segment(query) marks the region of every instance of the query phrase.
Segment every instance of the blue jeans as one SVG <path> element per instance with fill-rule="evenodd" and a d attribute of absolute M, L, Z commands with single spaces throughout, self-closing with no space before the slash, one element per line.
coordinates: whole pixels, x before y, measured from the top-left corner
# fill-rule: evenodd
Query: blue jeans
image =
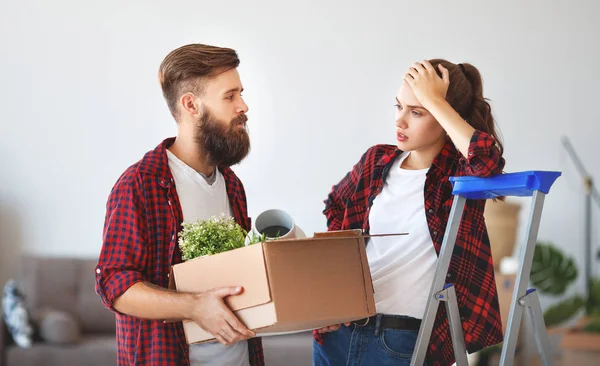
<path fill-rule="evenodd" d="M 392 365 L 397 366 L 410 365 L 418 334 L 418 330 L 400 330 L 385 328 L 380 329 L 377 336 L 373 323 L 363 327 L 352 324 L 348 327 L 342 325 L 338 331 L 323 334 L 323 346 L 313 341 L 313 366 L 381 366 Z"/>

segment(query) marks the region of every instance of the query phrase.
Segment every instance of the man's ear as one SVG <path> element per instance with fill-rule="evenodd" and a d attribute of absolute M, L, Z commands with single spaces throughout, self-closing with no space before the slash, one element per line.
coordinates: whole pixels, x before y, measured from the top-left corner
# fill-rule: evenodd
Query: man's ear
<path fill-rule="evenodd" d="M 186 93 L 181 96 L 180 101 L 180 105 L 182 109 L 188 113 L 193 116 L 198 116 L 201 112 L 199 103 L 197 103 L 195 95 L 191 93 Z"/>

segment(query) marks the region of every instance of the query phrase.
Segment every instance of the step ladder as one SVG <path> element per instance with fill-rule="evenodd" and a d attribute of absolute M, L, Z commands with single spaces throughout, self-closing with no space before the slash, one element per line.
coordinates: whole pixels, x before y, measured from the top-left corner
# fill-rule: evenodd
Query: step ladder
<path fill-rule="evenodd" d="M 561 174 L 560 172 L 546 171 L 528 171 L 498 175 L 489 178 L 471 177 L 451 177 L 454 198 L 430 293 L 411 362 L 411 366 L 424 365 L 432 330 L 440 302 L 445 302 L 454 352 L 457 366 L 468 365 L 467 356 L 455 288 L 452 284 L 445 284 L 446 278 L 465 204 L 467 199 L 475 199 L 484 200 L 504 196 L 532 197 L 531 209 L 524 243 L 521 247 L 520 264 L 512 299 L 508 322 L 503 344 L 500 365 L 505 366 L 513 365 L 516 345 L 523 312 L 527 307 L 532 322 L 538 349 L 544 366 L 553 365 L 548 337 L 538 296 L 535 289 L 527 289 L 530 273 L 541 217 L 544 200 L 554 182 Z"/>

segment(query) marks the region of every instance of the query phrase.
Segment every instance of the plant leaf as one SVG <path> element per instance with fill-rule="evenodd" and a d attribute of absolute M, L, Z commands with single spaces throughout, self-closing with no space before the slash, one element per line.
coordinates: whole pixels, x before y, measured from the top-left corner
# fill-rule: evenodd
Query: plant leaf
<path fill-rule="evenodd" d="M 564 293 L 566 289 L 577 277 L 578 273 L 576 265 L 572 258 L 566 256 L 558 249 L 551 244 L 547 243 L 537 243 L 534 252 L 534 257 L 532 263 L 530 278 L 533 285 L 542 293 L 554 295 L 560 295 Z"/>
<path fill-rule="evenodd" d="M 198 220 L 192 223 L 182 223 L 182 229 L 179 233 L 178 243 L 184 260 L 188 260 L 205 255 L 211 255 L 238 248 L 244 246 L 246 231 L 235 222 L 233 218 L 222 215 L 221 217 L 212 217 L 206 220 Z"/>
<path fill-rule="evenodd" d="M 585 302 L 583 297 L 577 295 L 573 297 L 560 302 L 547 308 L 547 309 L 544 313 L 544 319 L 546 327 L 554 326 L 560 324 L 569 319 L 573 316 L 584 306 Z"/>

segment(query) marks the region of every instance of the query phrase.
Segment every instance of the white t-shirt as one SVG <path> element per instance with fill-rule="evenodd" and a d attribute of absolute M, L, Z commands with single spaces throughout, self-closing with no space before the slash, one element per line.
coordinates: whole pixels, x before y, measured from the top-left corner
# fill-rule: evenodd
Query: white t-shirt
<path fill-rule="evenodd" d="M 400 155 L 392 165 L 381 193 L 375 198 L 369 214 L 370 234 L 410 233 L 404 236 L 371 237 L 366 249 L 375 291 L 376 309 L 378 313 L 409 316 L 422 320 L 431 286 L 438 258 L 430 234 L 426 219 L 424 201 L 424 186 L 428 169 L 418 170 L 408 170 L 400 168 L 402 161 L 410 154 L 406 152 Z"/>
<path fill-rule="evenodd" d="M 213 216 L 232 215 L 224 178 L 217 168 L 215 172 L 216 176 L 213 183 L 209 184 L 206 178 L 179 159 L 172 153 L 167 150 L 169 166 L 173 176 L 180 201 L 183 214 L 184 222 L 192 222 L 198 219 L 207 219 Z M 225 365 L 238 366 L 249 366 L 249 355 L 247 341 L 242 341 L 228 347 L 216 342 L 194 345 L 190 345 L 190 362 L 192 366 L 221 366 Z"/>

